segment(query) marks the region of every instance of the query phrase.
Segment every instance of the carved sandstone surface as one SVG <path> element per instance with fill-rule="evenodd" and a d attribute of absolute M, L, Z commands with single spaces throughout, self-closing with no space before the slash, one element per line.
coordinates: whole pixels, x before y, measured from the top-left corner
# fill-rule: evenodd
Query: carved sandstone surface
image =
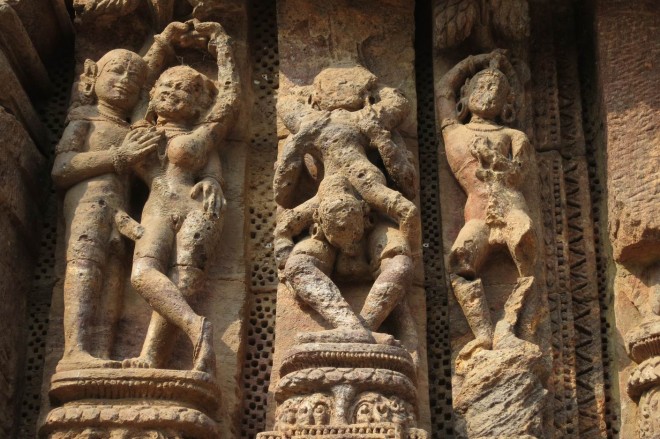
<path fill-rule="evenodd" d="M 409 50 L 409 41 L 388 41 L 387 25 L 410 30 L 411 6 L 399 1 L 387 6 L 393 14 L 376 14 L 383 6 L 374 2 L 355 4 L 341 0 L 320 4 L 298 1 L 279 3 L 281 91 L 277 102 L 282 140 L 274 178 L 274 196 L 279 206 L 275 234 L 275 253 L 279 268 L 277 334 L 271 389 L 273 395 L 271 432 L 259 434 L 261 438 L 301 436 L 310 437 L 427 437 L 420 426 L 426 424 L 424 387 L 419 385 L 424 373 L 423 303 L 413 282 L 419 272 L 420 236 L 418 211 L 414 201 L 418 185 L 416 163 L 408 148 L 412 115 L 409 88 L 402 90 L 388 85 L 388 81 L 405 84 L 409 78 L 384 61 L 402 60 L 391 52 L 391 43 Z M 324 35 L 327 25 L 331 42 L 322 38 L 313 43 L 315 51 L 309 52 L 309 34 Z M 358 18 L 367 14 L 371 16 L 369 27 Z M 310 55 L 298 62 L 302 48 Z M 383 17 L 383 23 L 374 24 L 373 17 Z M 402 70 L 410 72 L 413 64 L 406 64 Z"/>
<path fill-rule="evenodd" d="M 614 287 L 616 324 L 618 331 L 625 339 L 627 353 L 632 361 L 628 361 L 624 352 L 619 352 L 619 380 L 621 392 L 622 437 L 652 438 L 660 435 L 657 412 L 660 383 L 657 366 L 660 355 L 660 223 L 658 196 L 660 192 L 659 158 L 660 144 L 660 92 L 656 85 L 660 70 L 660 60 L 657 50 L 648 51 L 640 41 L 656 41 L 660 35 L 656 24 L 659 17 L 657 9 L 652 2 L 642 1 L 633 4 L 615 1 L 604 1 L 598 8 L 598 46 L 607 132 L 608 224 L 614 259 L 617 263 Z M 631 31 L 623 34 L 618 31 L 622 26 Z"/>
<path fill-rule="evenodd" d="M 224 29 L 216 22 L 169 23 L 143 58 L 127 49 L 113 49 L 96 62 L 87 60 L 78 87 L 80 94 L 69 113 L 69 124 L 59 144 L 52 177 L 66 192 L 64 201 L 67 262 L 64 284 L 64 350 L 51 381 L 49 396 L 54 407 L 45 418 L 40 433 L 44 437 L 86 437 L 91 432 L 102 437 L 125 434 L 135 436 L 157 431 L 164 437 L 216 437 L 232 430 L 231 412 L 221 416 L 221 391 L 216 379 L 216 346 L 211 319 L 199 315 L 190 305 L 199 308 L 221 233 L 227 202 L 223 194 L 224 179 L 219 151 L 226 155 L 227 133 L 236 116 L 240 85 L 232 45 Z M 143 298 L 153 312 L 142 312 L 142 327 L 150 322 L 142 343 L 134 327 L 122 327 L 119 321 L 137 323 L 134 319 L 140 306 L 124 287 L 130 281 L 133 291 Z M 143 206 L 130 204 L 130 175 L 138 175 L 150 190 Z M 198 69 L 182 65 L 163 70 L 174 61 L 175 52 L 182 60 L 194 63 Z M 177 347 L 176 338 L 181 333 L 186 335 L 193 349 Z M 125 250 L 127 239 L 135 241 L 132 263 Z M 125 343 L 127 339 L 143 347 L 138 355 Z M 148 103 L 139 101 L 147 89 L 151 88 Z M 146 108 L 146 115 L 140 121 L 139 108 Z M 140 224 L 129 216 L 137 210 Z M 123 268 L 132 265 L 130 274 Z M 216 58 L 216 64 L 204 60 Z"/>
<path fill-rule="evenodd" d="M 526 342 L 522 342 L 512 347 L 481 351 L 461 366 L 461 392 L 454 398 L 454 407 L 458 416 L 456 429 L 469 438 L 483 438 L 544 437 L 543 426 L 543 408 L 547 401 L 548 392 L 544 389 L 539 380 L 539 376 L 543 376 L 545 367 L 541 351 L 536 345 Z"/>
<path fill-rule="evenodd" d="M 539 348 L 536 326 L 543 313 L 538 307 L 539 298 L 537 258 L 538 242 L 531 206 L 538 207 L 538 200 L 522 190 L 530 182 L 530 173 L 535 167 L 534 151 L 525 133 L 506 125 L 516 123 L 522 104 L 522 85 L 514 68 L 502 51 L 497 50 L 487 54 L 472 56 L 458 63 L 443 76 L 438 89 L 438 114 L 449 168 L 467 196 L 464 212 L 465 224 L 461 227 L 448 255 L 448 268 L 453 291 L 474 338 L 461 338 L 462 346 L 456 355 L 454 375 L 452 380 L 458 432 L 462 437 L 544 437 L 548 360 Z M 494 261 L 506 261 L 507 255 L 513 263 L 513 273 L 506 275 L 501 271 L 499 283 L 512 276 L 517 279 L 510 289 L 483 282 L 484 268 Z"/>
<path fill-rule="evenodd" d="M 434 15 L 434 22 L 436 30 L 435 39 L 435 46 L 441 49 L 451 48 L 460 44 L 467 40 L 471 40 L 479 47 L 484 50 L 494 48 L 498 45 L 496 41 L 507 40 L 518 42 L 528 37 L 530 33 L 530 23 L 527 0 L 511 0 L 507 1 L 499 0 L 488 2 L 476 0 L 447 0 L 435 2 Z"/>

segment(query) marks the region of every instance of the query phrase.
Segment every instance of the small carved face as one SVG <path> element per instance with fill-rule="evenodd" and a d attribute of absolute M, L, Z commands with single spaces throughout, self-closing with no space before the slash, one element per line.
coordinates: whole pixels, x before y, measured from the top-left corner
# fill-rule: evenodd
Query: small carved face
<path fill-rule="evenodd" d="M 368 94 L 376 80 L 376 77 L 364 67 L 356 66 L 344 68 L 327 68 L 317 75 L 314 81 L 314 87 L 313 102 L 322 110 L 331 111 L 337 109 L 344 109 L 350 111 L 357 111 L 363 107 Z"/>
<path fill-rule="evenodd" d="M 145 80 L 145 65 L 143 60 L 137 55 L 127 51 L 122 51 L 114 56 L 110 53 L 110 58 L 106 62 L 103 58 L 99 62 L 99 71 L 96 78 L 94 86 L 94 91 L 99 101 L 102 101 L 126 111 L 131 110 L 137 102 L 140 92 Z"/>
<path fill-rule="evenodd" d="M 330 410 L 328 406 L 322 402 L 317 402 L 313 409 L 313 413 L 312 414 L 314 422 L 314 425 L 328 425 L 330 420 Z"/>
<path fill-rule="evenodd" d="M 468 102 L 468 107 L 471 113 L 486 119 L 492 120 L 501 114 L 504 105 L 506 104 L 509 93 L 509 85 L 504 76 L 500 74 L 482 73 L 474 77 L 470 84 Z"/>
<path fill-rule="evenodd" d="M 189 123 L 195 121 L 203 110 L 208 108 L 212 98 L 210 89 L 204 76 L 193 69 L 185 66 L 179 66 L 168 70 L 161 75 L 152 91 L 151 106 L 159 117 L 164 117 L 174 122 Z"/>
<path fill-rule="evenodd" d="M 411 408 L 402 400 L 395 396 L 389 398 L 373 392 L 364 392 L 358 399 L 353 411 L 353 419 L 355 423 L 393 422 L 402 424 L 412 421 L 411 416 Z"/>

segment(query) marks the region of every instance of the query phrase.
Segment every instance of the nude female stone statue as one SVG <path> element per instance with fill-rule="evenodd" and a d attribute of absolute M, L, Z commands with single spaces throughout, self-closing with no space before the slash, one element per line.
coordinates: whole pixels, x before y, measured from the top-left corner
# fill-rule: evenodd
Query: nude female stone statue
<path fill-rule="evenodd" d="M 215 355 L 212 344 L 212 325 L 206 318 L 196 314 L 190 306 L 187 299 L 199 291 L 208 259 L 222 226 L 222 215 L 226 203 L 222 190 L 222 170 L 218 150 L 232 121 L 238 97 L 238 82 L 232 53 L 227 36 L 219 23 L 191 23 L 196 34 L 208 39 L 208 51 L 217 56 L 218 76 L 216 83 L 191 67 L 177 66 L 166 70 L 158 79 L 152 91 L 146 122 L 162 136 L 157 153 L 153 153 L 135 167 L 136 172 L 149 185 L 150 193 L 142 214 L 143 236 L 136 242 L 131 279 L 133 286 L 154 310 L 141 355 L 135 359 L 125 360 L 125 366 L 162 367 L 169 354 L 174 330 L 178 327 L 189 337 L 194 347 L 193 370 L 215 373 Z"/>
<path fill-rule="evenodd" d="M 521 190 L 526 178 L 525 170 L 533 161 L 533 150 L 526 135 L 522 131 L 505 126 L 516 119 L 515 92 L 508 78 L 515 74 L 511 65 L 499 50 L 488 54 L 473 56 L 459 63 L 443 77 L 440 91 L 439 114 L 447 158 L 451 169 L 467 196 L 465 208 L 465 223 L 452 247 L 449 257 L 449 269 L 454 293 L 463 310 L 476 339 L 465 347 L 466 352 L 477 348 L 490 349 L 497 340 L 507 335 L 511 335 L 525 296 L 532 287 L 536 258 L 536 236 L 527 203 Z M 505 317 L 495 330 L 493 326 L 485 292 L 479 278 L 479 272 L 491 250 L 498 246 L 505 246 L 509 251 L 519 273 L 518 285 L 505 304 Z M 458 104 L 456 91 L 461 88 Z"/>
<path fill-rule="evenodd" d="M 280 109 L 282 118 L 292 134 L 287 140 L 277 165 L 274 182 L 275 200 L 286 209 L 280 213 L 275 234 L 276 253 L 284 280 L 298 296 L 313 308 L 335 328 L 321 334 L 329 341 L 334 336 L 357 342 L 374 342 L 373 333 L 401 300 L 412 280 L 412 252 L 419 244 L 416 206 L 399 192 L 387 187 L 384 173 L 367 158 L 367 148 L 377 149 L 390 176 L 408 196 L 413 197 L 416 189 L 416 171 L 400 136 L 392 131 L 407 114 L 407 101 L 397 90 L 378 86 L 376 77 L 363 67 L 353 67 L 324 69 L 314 80 L 314 89 L 306 104 L 293 99 L 283 102 Z M 354 280 L 360 277 L 359 265 L 370 264 L 374 283 L 360 313 L 356 313 L 345 300 L 331 277 L 344 275 Z M 315 197 L 295 207 L 294 196 L 306 153 L 322 163 L 324 175 Z M 311 235 L 294 244 L 294 237 L 311 227 Z M 380 214 L 382 221 L 371 224 L 369 211 Z M 352 338 L 339 335 L 351 333 Z"/>
<path fill-rule="evenodd" d="M 58 145 L 52 175 L 56 185 L 67 190 L 63 206 L 66 228 L 67 265 L 64 282 L 64 355 L 58 366 L 59 370 L 96 367 L 118 367 L 119 363 L 108 360 L 113 334 L 112 327 L 118 318 L 124 279 L 122 234 L 134 240 L 141 235 L 142 229 L 126 214 L 128 187 L 126 174 L 132 166 L 156 149 L 159 135 L 154 129 L 130 132 L 130 117 L 144 87 L 163 64 L 172 44 L 183 36 L 180 24 L 172 23 L 160 34 L 144 58 L 128 50 L 118 49 L 109 52 L 96 62 L 87 60 L 80 82 L 81 91 L 80 104 L 69 112 L 67 126 Z M 99 328 L 99 309 L 103 309 L 106 333 L 93 344 L 94 328 Z"/>

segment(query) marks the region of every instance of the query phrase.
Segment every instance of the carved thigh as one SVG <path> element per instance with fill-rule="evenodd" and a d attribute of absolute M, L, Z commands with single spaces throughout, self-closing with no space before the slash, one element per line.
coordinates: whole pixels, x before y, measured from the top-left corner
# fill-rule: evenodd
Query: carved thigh
<path fill-rule="evenodd" d="M 454 243 L 450 255 L 450 270 L 457 274 L 464 274 L 466 271 L 473 275 L 477 273 L 487 256 L 490 249 L 489 239 L 490 229 L 484 220 L 470 220 L 464 225 Z"/>
<path fill-rule="evenodd" d="M 173 222 L 169 214 L 158 212 L 154 214 L 149 214 L 144 211 L 141 224 L 144 228 L 144 233 L 141 238 L 137 240 L 135 244 L 134 259 L 146 257 L 154 258 L 159 261 L 166 267 L 172 251 L 174 236 Z"/>
<path fill-rule="evenodd" d="M 206 266 L 208 258 L 212 255 L 213 250 L 217 243 L 217 237 L 221 231 L 223 223 L 223 214 L 218 218 L 210 218 L 199 210 L 194 210 L 186 215 L 176 235 L 176 243 L 172 260 L 173 264 L 190 266 L 204 270 Z"/>
<path fill-rule="evenodd" d="M 371 272 L 376 273 L 380 270 L 380 264 L 383 259 L 391 258 L 398 255 L 411 255 L 410 247 L 406 238 L 396 225 L 389 222 L 379 222 L 370 233 L 368 237 L 368 248 Z"/>
<path fill-rule="evenodd" d="M 111 240 L 116 233 L 114 222 L 114 209 L 105 202 L 92 202 L 79 204 L 67 220 L 67 261 L 79 259 L 88 259 L 103 265 L 107 259 Z"/>

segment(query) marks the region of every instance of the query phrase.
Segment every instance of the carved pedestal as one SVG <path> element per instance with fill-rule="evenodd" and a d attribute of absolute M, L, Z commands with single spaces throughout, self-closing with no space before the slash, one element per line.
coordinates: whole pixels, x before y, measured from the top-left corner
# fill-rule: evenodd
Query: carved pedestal
<path fill-rule="evenodd" d="M 376 439 L 426 439 L 428 434 L 417 427 L 415 376 L 415 366 L 409 353 L 401 347 L 377 344 L 349 343 L 303 343 L 291 349 L 284 358 L 280 370 L 281 378 L 275 390 L 275 396 L 277 403 L 275 431 L 260 433 L 259 439 L 309 438 Z"/>
<path fill-rule="evenodd" d="M 56 373 L 52 378 L 49 396 L 55 408 L 51 410 L 40 430 L 40 436 L 53 439 L 96 438 L 125 438 L 148 437 L 173 439 L 186 438 L 202 439 L 219 437 L 218 412 L 220 405 L 220 390 L 211 376 L 202 372 L 155 369 L 83 369 Z"/>
<path fill-rule="evenodd" d="M 643 439 L 656 437 L 660 429 L 660 421 L 657 415 L 660 408 L 660 316 L 645 321 L 626 335 L 628 355 L 639 364 L 632 370 L 627 383 L 627 392 L 631 399 L 638 403 L 638 417 L 639 437 Z"/>

